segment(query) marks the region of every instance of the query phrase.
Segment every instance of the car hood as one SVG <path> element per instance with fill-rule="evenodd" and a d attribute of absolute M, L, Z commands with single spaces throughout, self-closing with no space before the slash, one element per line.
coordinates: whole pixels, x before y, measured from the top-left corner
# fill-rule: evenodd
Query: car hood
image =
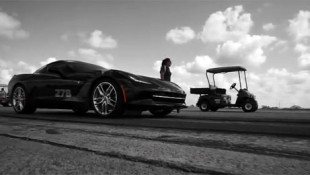
<path fill-rule="evenodd" d="M 128 77 L 129 80 L 133 82 L 139 83 L 140 81 L 140 84 L 146 86 L 155 88 L 162 91 L 169 91 L 174 92 L 183 93 L 185 94 L 184 90 L 178 85 L 176 83 L 162 80 L 158 78 L 149 77 L 140 75 L 136 75 L 131 73 L 126 72 L 117 70 L 113 70 L 126 77 Z"/>

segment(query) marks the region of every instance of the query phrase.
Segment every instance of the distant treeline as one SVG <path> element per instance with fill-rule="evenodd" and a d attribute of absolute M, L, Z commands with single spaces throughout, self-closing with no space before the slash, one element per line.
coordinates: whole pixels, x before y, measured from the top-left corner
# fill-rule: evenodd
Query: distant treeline
<path fill-rule="evenodd" d="M 290 107 L 281 108 L 279 107 L 274 107 L 263 105 L 262 105 L 261 109 L 265 109 L 278 110 L 310 110 L 310 108 L 302 108 L 301 106 L 295 105 L 294 105 Z"/>

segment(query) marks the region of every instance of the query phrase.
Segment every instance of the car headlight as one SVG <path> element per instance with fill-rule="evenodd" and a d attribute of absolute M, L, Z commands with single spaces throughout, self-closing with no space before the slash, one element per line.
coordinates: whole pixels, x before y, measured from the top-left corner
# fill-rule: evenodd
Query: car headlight
<path fill-rule="evenodd" d="M 138 83 L 148 84 L 152 84 L 149 82 L 145 82 L 147 81 L 140 80 L 132 76 L 129 76 L 130 79 Z"/>

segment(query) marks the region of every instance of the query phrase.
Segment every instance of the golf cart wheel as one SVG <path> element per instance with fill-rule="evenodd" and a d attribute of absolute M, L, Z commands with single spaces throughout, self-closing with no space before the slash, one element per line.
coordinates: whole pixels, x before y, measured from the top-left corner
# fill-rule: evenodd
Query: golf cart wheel
<path fill-rule="evenodd" d="M 253 100 L 248 100 L 243 104 L 242 108 L 244 112 L 253 112 L 257 110 L 258 106 L 258 104 Z"/>
<path fill-rule="evenodd" d="M 206 101 L 202 101 L 199 106 L 200 110 L 203 111 L 209 111 L 210 107 L 209 108 L 209 103 Z"/>
<path fill-rule="evenodd" d="M 30 97 L 29 98 L 27 93 L 26 95 L 26 91 L 24 87 L 25 86 L 19 85 L 13 89 L 12 98 L 12 104 L 13 108 L 16 113 L 25 114 L 30 114 L 35 112 L 36 108 L 32 101 Z"/>
<path fill-rule="evenodd" d="M 159 117 L 163 117 L 171 113 L 173 109 L 152 109 L 148 111 L 150 111 L 150 113 L 151 113 L 155 116 Z"/>
<path fill-rule="evenodd" d="M 92 107 L 93 107 L 97 115 L 101 117 L 113 117 L 117 116 L 122 115 L 123 111 L 124 111 L 123 106 L 124 102 L 123 101 L 123 95 L 121 89 L 119 85 L 113 81 L 109 79 L 103 79 L 98 82 L 95 85 L 92 91 L 91 100 Z"/>

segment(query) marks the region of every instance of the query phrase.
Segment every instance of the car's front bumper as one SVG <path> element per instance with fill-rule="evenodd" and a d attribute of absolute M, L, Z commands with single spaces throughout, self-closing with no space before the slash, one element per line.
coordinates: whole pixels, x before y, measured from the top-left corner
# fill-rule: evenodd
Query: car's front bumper
<path fill-rule="evenodd" d="M 151 99 L 142 99 L 144 100 L 139 100 L 133 101 L 126 103 L 126 107 L 132 109 L 142 110 L 159 109 L 178 109 L 187 108 L 186 104 L 184 103 L 173 103 L 161 102 L 157 102 Z"/>

